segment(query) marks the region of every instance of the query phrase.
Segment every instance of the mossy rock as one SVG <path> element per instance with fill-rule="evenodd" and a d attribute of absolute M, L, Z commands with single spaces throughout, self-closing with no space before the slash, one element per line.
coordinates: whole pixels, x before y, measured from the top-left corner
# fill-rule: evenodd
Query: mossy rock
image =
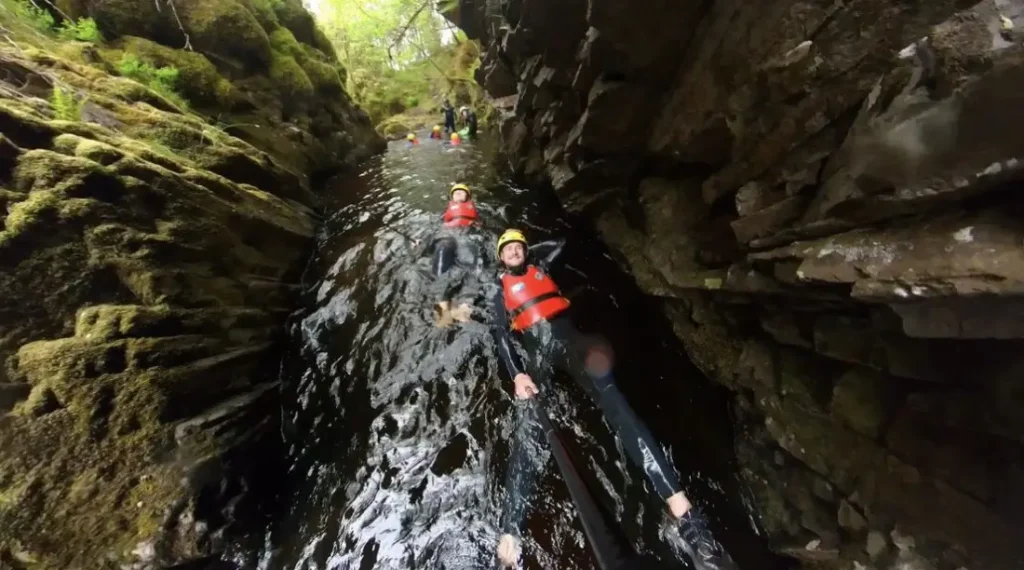
<path fill-rule="evenodd" d="M 329 64 L 319 59 L 318 52 L 314 48 L 307 46 L 302 46 L 306 53 L 306 57 L 297 60 L 304 70 L 314 86 L 320 93 L 331 96 L 341 95 L 343 89 L 343 85 L 336 67 Z"/>
<path fill-rule="evenodd" d="M 305 57 L 306 53 L 292 32 L 286 28 L 278 28 L 269 34 L 270 43 L 273 50 L 297 59 Z"/>
<path fill-rule="evenodd" d="M 183 113 L 183 109 L 174 102 L 159 93 L 140 83 L 131 79 L 120 77 L 106 76 L 98 79 L 90 85 L 93 90 L 127 102 L 142 102 L 165 111 L 175 113 Z"/>
<path fill-rule="evenodd" d="M 268 33 L 280 27 L 280 22 L 275 12 L 272 0 L 243 0 L 246 4 L 247 8 L 252 12 L 261 25 Z"/>
<path fill-rule="evenodd" d="M 74 19 L 76 19 L 89 16 L 87 2 L 84 0 L 56 0 L 54 3 L 59 10 L 63 13 Z"/>
<path fill-rule="evenodd" d="M 275 51 L 273 57 L 270 68 L 269 77 L 276 86 L 281 95 L 297 103 L 303 102 L 311 98 L 314 93 L 314 87 L 308 76 L 303 69 L 292 56 Z"/>
<path fill-rule="evenodd" d="M 347 84 L 348 72 L 342 63 L 338 63 L 334 65 L 335 69 L 339 76 L 339 80 L 343 86 Z"/>
<path fill-rule="evenodd" d="M 178 0 L 178 12 L 195 48 L 213 55 L 241 62 L 249 68 L 264 68 L 271 63 L 271 52 L 269 38 L 255 15 L 242 4 L 234 0 Z"/>
<path fill-rule="evenodd" d="M 232 86 L 228 80 L 221 76 L 216 67 L 201 53 L 173 49 L 143 38 L 132 36 L 125 36 L 113 45 L 125 53 L 135 55 L 141 60 L 158 67 L 173 67 L 179 70 L 178 86 L 183 95 L 191 102 L 198 105 L 218 105 L 230 108 L 235 98 Z"/>
<path fill-rule="evenodd" d="M 162 36 L 165 25 L 163 12 L 157 10 L 157 4 L 151 1 L 143 2 L 136 0 L 81 0 L 87 14 L 95 20 L 102 34 L 107 38 L 114 38 L 128 34 L 150 37 Z M 71 4 L 79 3 L 79 0 L 64 0 Z M 77 13 L 81 10 L 81 6 L 72 10 Z"/>
<path fill-rule="evenodd" d="M 108 166 L 124 157 L 124 153 L 113 146 L 99 141 L 88 139 L 71 134 L 62 134 L 54 139 L 54 150 L 63 154 L 86 158 L 104 166 Z"/>
<path fill-rule="evenodd" d="M 329 57 L 331 61 L 337 61 L 337 55 L 333 44 L 319 27 L 315 27 L 314 30 L 314 35 L 313 46 L 320 51 Z"/>
<path fill-rule="evenodd" d="M 410 122 L 408 122 L 408 118 L 402 115 L 396 115 L 385 120 L 377 127 L 377 131 L 383 136 L 388 139 L 394 139 L 404 136 L 413 129 Z"/>
<path fill-rule="evenodd" d="M 300 0 L 285 0 L 275 3 L 274 8 L 275 12 L 280 23 L 294 34 L 295 38 L 304 43 L 314 45 L 316 25 L 312 16 L 303 6 Z"/>

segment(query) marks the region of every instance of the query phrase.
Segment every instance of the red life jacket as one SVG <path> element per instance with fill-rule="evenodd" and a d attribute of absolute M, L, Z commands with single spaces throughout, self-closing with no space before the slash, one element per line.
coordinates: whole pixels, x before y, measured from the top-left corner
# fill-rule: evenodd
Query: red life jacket
<path fill-rule="evenodd" d="M 547 275 L 530 264 L 523 275 L 517 276 L 506 272 L 501 278 L 503 288 L 505 308 L 511 320 L 512 329 L 518 331 L 524 330 L 543 320 L 549 320 L 569 307 L 571 303 L 562 296 L 555 282 Z"/>
<path fill-rule="evenodd" d="M 478 215 L 475 206 L 471 201 L 460 202 L 450 201 L 443 217 L 445 226 L 452 227 L 463 227 L 470 226 L 477 219 Z"/>

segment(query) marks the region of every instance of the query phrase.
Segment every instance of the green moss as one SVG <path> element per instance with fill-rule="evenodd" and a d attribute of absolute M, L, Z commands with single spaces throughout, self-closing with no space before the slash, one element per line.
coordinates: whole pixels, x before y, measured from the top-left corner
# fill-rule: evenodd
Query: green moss
<path fill-rule="evenodd" d="M 91 160 L 105 166 L 115 162 L 123 157 L 124 153 L 111 145 L 98 141 L 84 138 L 73 134 L 62 134 L 54 139 L 54 150 L 63 154 L 77 156 Z"/>
<path fill-rule="evenodd" d="M 275 11 L 275 6 L 280 3 L 280 0 L 249 0 L 249 8 L 266 32 L 270 32 L 281 26 Z"/>
<path fill-rule="evenodd" d="M 188 100 L 197 104 L 230 106 L 235 97 L 234 91 L 229 81 L 222 77 L 213 64 L 200 53 L 169 48 L 146 39 L 132 36 L 126 36 L 115 44 L 116 47 L 158 67 L 168 67 L 178 70 L 179 75 L 177 83 L 178 89 Z"/>
<path fill-rule="evenodd" d="M 266 32 L 252 12 L 235 0 L 192 0 L 187 10 L 178 10 L 183 23 L 189 32 L 193 46 L 200 51 L 206 51 L 221 57 L 238 60 L 249 68 L 264 68 L 271 63 L 270 42 Z"/>
<path fill-rule="evenodd" d="M 275 12 L 279 21 L 282 25 L 290 30 L 299 41 L 312 45 L 314 42 L 314 31 L 316 28 L 315 22 L 312 16 L 302 5 L 301 0 L 282 0 L 275 3 Z"/>
<path fill-rule="evenodd" d="M 95 90 L 121 100 L 129 102 L 140 102 L 148 104 L 156 108 L 171 112 L 181 113 L 183 110 L 175 103 L 162 94 L 137 81 L 120 77 L 106 76 L 95 81 L 92 85 Z"/>
<path fill-rule="evenodd" d="M 114 38 L 128 34 L 140 36 L 154 37 L 164 25 L 163 14 L 158 10 L 155 2 L 140 2 L 136 0 L 89 0 L 88 5 L 88 12 L 95 20 L 101 32 L 105 37 Z"/>
<path fill-rule="evenodd" d="M 324 56 L 311 46 L 300 44 L 289 29 L 284 28 L 277 28 L 270 36 L 272 47 L 275 53 L 293 58 L 308 78 L 313 89 L 325 94 L 335 95 L 341 92 L 342 84 L 334 67 L 320 60 Z"/>
<path fill-rule="evenodd" d="M 339 95 L 343 90 L 343 84 L 335 66 L 333 66 L 319 59 L 320 55 L 314 48 L 307 46 L 302 46 L 305 52 L 305 57 L 298 61 L 317 90 L 326 95 Z"/>
<path fill-rule="evenodd" d="M 297 59 L 305 57 L 305 53 L 302 49 L 299 43 L 291 31 L 285 28 L 279 28 L 270 33 L 269 38 L 273 50 Z"/>
<path fill-rule="evenodd" d="M 295 98 L 300 102 L 312 98 L 314 91 L 314 87 L 304 70 L 296 61 L 294 57 L 275 51 L 271 62 L 269 74 L 270 78 L 283 97 Z"/>
<path fill-rule="evenodd" d="M 414 129 L 410 125 L 409 118 L 402 115 L 395 115 L 385 120 L 377 127 L 377 131 L 383 136 L 390 139 L 404 135 Z"/>
<path fill-rule="evenodd" d="M 326 55 L 332 61 L 337 61 L 337 55 L 333 45 L 324 32 L 319 27 L 315 27 L 314 30 L 313 47 L 314 47 Z"/>

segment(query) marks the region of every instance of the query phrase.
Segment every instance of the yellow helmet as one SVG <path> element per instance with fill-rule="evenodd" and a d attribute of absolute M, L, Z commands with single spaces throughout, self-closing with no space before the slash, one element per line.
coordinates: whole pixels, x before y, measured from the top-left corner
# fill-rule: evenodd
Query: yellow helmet
<path fill-rule="evenodd" d="M 458 183 L 452 186 L 449 194 L 451 198 L 456 190 L 460 190 L 465 191 L 467 195 L 467 198 L 471 197 L 471 193 L 469 188 L 466 184 Z"/>
<path fill-rule="evenodd" d="M 432 130 L 435 132 L 437 132 L 441 131 L 442 127 L 441 125 L 434 125 Z"/>
<path fill-rule="evenodd" d="M 528 244 L 524 235 L 521 231 L 514 229 L 508 229 L 499 237 L 496 249 L 497 257 L 500 259 L 502 248 L 509 243 L 517 242 L 522 243 L 524 247 L 528 247 Z"/>
<path fill-rule="evenodd" d="M 410 141 L 414 141 L 416 139 L 416 135 L 413 133 L 409 133 L 406 138 Z"/>

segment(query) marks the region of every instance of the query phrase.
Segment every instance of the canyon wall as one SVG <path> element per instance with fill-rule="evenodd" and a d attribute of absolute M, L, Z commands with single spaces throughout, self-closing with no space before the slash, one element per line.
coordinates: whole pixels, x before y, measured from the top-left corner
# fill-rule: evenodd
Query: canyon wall
<path fill-rule="evenodd" d="M 660 298 L 677 334 L 706 375 L 734 392 L 735 450 L 771 548 L 817 568 L 1011 569 L 1024 567 L 1024 445 L 1024 324 L 1024 202 L 1016 195 L 1024 179 L 1024 48 L 1021 44 L 1022 3 L 1009 0 L 811 2 L 804 0 L 670 2 L 666 0 L 463 0 L 448 17 L 487 47 L 477 79 L 495 97 L 518 96 L 500 131 L 515 173 L 535 183 L 549 183 L 566 207 L 590 220 L 646 293 Z"/>
<path fill-rule="evenodd" d="M 276 341 L 293 304 L 298 272 L 308 256 L 319 215 L 309 176 L 345 167 L 383 147 L 366 116 L 343 92 L 343 73 L 330 46 L 299 1 L 165 0 L 71 0 L 58 2 L 55 18 L 93 17 L 105 39 L 101 41 L 67 41 L 12 13 L 13 2 L 0 11 L 6 43 L 0 47 L 0 546 L 0 568 L 30 569 L 165 568 L 218 555 L 253 486 L 252 472 L 274 463 L 261 441 L 278 423 Z M 177 69 L 176 92 L 125 75 L 142 65 Z"/>

